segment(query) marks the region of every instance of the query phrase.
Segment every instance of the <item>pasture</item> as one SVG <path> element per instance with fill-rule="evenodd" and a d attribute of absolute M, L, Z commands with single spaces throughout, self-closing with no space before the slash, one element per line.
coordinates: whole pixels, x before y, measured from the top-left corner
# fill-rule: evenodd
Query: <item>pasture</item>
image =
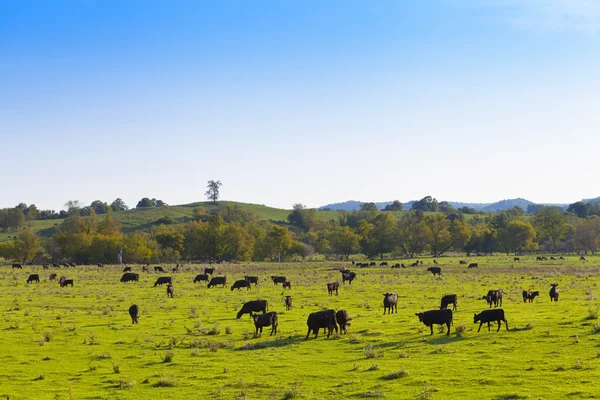
<path fill-rule="evenodd" d="M 133 266 L 133 272 L 141 274 L 139 282 L 120 283 L 122 266 L 107 266 L 103 269 L 91 266 L 43 270 L 41 266 L 24 266 L 22 271 L 0 266 L 0 364 L 0 397 L 14 399 L 145 399 L 156 398 L 289 399 L 378 398 L 401 399 L 570 399 L 591 398 L 600 394 L 600 276 L 600 259 L 594 256 L 583 262 L 573 255 L 562 261 L 535 262 L 535 257 L 521 257 L 521 263 L 513 262 L 512 256 L 470 257 L 480 268 L 468 269 L 452 257 L 437 259 L 442 270 L 441 278 L 426 271 L 433 261 L 424 257 L 424 266 L 402 269 L 383 267 L 355 268 L 347 263 L 230 264 L 216 265 L 216 276 L 227 275 L 227 287 L 207 289 L 206 282 L 193 284 L 194 277 L 203 271 L 204 265 L 185 265 L 182 273 L 141 273 L 141 266 Z M 326 308 L 347 310 L 352 319 L 346 335 L 335 334 L 329 339 L 321 332 L 305 341 L 307 314 Z M 458 306 L 449 338 L 434 325 L 434 336 L 420 323 L 415 313 L 439 308 L 441 296 L 451 293 L 458 294 Z M 240 319 L 234 317 L 245 301 L 266 298 L 270 310 L 280 314 L 277 336 L 269 336 L 270 328 L 265 328 L 261 338 L 254 337 L 254 324 L 247 314 Z M 478 334 L 473 315 L 489 307 L 481 297 L 497 287 L 505 291 L 503 305 L 510 330 L 483 327 Z M 399 298 L 397 314 L 383 315 L 383 293 L 396 292 Z M 259 286 L 231 291 L 231 284 L 245 275 L 259 275 Z M 158 276 L 173 276 L 174 298 L 167 298 L 165 286 L 152 287 Z M 336 269 L 344 265 L 358 274 L 352 285 L 342 285 L 341 275 Z M 74 286 L 62 288 L 47 278 L 53 272 L 74 279 Z M 291 291 L 271 282 L 270 275 L 285 275 L 292 284 Z M 560 302 L 551 304 L 548 294 L 551 283 L 559 283 Z M 539 290 L 542 294 L 531 303 L 523 303 L 522 290 Z M 127 309 L 133 304 L 140 306 L 139 324 L 132 325 Z M 328 296 L 326 282 L 340 282 L 339 296 Z M 25 284 L 30 273 L 40 273 L 41 283 Z M 284 296 L 293 295 L 293 309 L 285 311 Z"/>

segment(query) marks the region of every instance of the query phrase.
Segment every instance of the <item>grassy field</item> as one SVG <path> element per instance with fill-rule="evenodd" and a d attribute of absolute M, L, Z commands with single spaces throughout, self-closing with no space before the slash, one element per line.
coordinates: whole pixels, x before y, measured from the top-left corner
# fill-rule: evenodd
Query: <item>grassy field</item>
<path fill-rule="evenodd" d="M 352 285 L 341 285 L 339 296 L 328 296 L 324 283 L 341 280 L 339 272 L 332 269 L 344 264 L 281 264 L 217 265 L 217 275 L 226 275 L 230 285 L 245 274 L 257 274 L 261 283 L 251 290 L 234 291 L 191 283 L 203 266 L 187 265 L 184 272 L 163 274 L 141 274 L 139 283 L 119 283 L 120 267 L 43 270 L 37 266 L 16 270 L 0 267 L 1 347 L 0 397 L 15 399 L 136 399 L 144 398 L 301 399 L 370 398 L 409 399 L 569 399 L 592 398 L 600 393 L 600 339 L 599 258 L 582 262 L 571 256 L 564 261 L 536 263 L 533 256 L 515 264 L 510 257 L 471 258 L 481 266 L 475 271 L 458 265 L 458 258 L 441 258 L 442 278 L 433 277 L 426 269 L 433 261 L 425 258 L 423 267 L 403 269 L 375 268 L 354 269 L 359 275 Z M 305 339 L 307 314 L 325 308 L 346 309 L 353 319 L 348 334 Z M 511 330 L 477 332 L 472 315 L 488 308 L 481 296 L 495 287 L 506 291 L 503 307 Z M 456 293 L 460 298 L 449 338 L 435 328 L 433 337 L 414 313 L 437 308 L 442 294 Z M 279 332 L 270 338 L 268 328 L 256 339 L 250 317 L 234 318 L 242 303 L 257 298 L 269 300 L 269 311 L 279 312 Z M 391 290 L 399 294 L 398 314 L 382 315 L 382 294 Z M 167 299 L 165 287 L 152 287 L 160 275 L 173 275 L 176 298 Z M 75 287 L 62 288 L 47 279 L 52 272 L 74 279 Z M 286 275 L 293 285 L 290 292 L 270 283 L 269 275 Z M 525 305 L 520 295 L 523 289 L 539 290 L 542 296 Z M 560 302 L 550 303 L 548 293 L 552 282 L 560 283 Z M 140 307 L 140 324 L 132 325 L 127 310 L 134 303 Z M 25 281 L 30 272 L 40 273 L 42 283 L 26 285 Z M 294 308 L 286 313 L 283 301 L 285 295 L 293 295 Z"/>

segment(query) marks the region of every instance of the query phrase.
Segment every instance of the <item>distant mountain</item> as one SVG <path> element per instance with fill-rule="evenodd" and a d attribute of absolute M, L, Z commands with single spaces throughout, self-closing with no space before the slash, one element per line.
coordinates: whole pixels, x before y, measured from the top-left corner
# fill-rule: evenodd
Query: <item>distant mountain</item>
<path fill-rule="evenodd" d="M 509 199 L 503 200 L 496 202 L 481 208 L 481 211 L 490 212 L 494 212 L 506 210 L 514 208 L 516 206 L 518 206 L 527 212 L 527 207 L 530 205 L 534 205 L 536 204 L 526 199 L 520 198 L 515 199 Z"/>

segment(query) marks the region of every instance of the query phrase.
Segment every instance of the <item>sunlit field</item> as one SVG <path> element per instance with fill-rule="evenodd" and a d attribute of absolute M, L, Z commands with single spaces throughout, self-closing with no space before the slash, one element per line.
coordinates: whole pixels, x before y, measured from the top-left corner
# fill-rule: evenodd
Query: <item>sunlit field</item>
<path fill-rule="evenodd" d="M 0 329 L 0 396 L 12 399 L 127 399 L 162 398 L 284 399 L 365 398 L 412 399 L 568 399 L 591 398 L 600 394 L 600 289 L 600 258 L 590 256 L 585 262 L 572 255 L 561 261 L 535 261 L 535 257 L 523 257 L 516 263 L 511 256 L 470 257 L 480 268 L 468 269 L 455 258 L 438 258 L 442 273 L 438 279 L 425 269 L 433 264 L 433 259 L 423 259 L 423 266 L 400 269 L 385 267 L 356 268 L 348 263 L 217 264 L 215 276 L 227 276 L 227 288 L 207 288 L 206 283 L 193 283 L 194 277 L 206 266 L 185 264 L 183 272 L 142 273 L 141 266 L 133 266 L 133 271 L 140 274 L 140 282 L 120 283 L 122 266 L 64 268 L 43 270 L 41 266 L 26 266 L 16 271 L 7 266 L 0 269 L 0 302 L 3 311 Z M 322 332 L 305 340 L 307 314 L 326 308 L 347 310 L 352 320 L 347 335 L 335 334 L 328 339 Z M 414 313 L 438 308 L 442 294 L 457 293 L 458 305 L 449 337 L 435 326 L 433 337 Z M 510 330 L 483 327 L 478 334 L 473 315 L 489 307 L 481 298 L 491 288 L 505 290 L 503 305 Z M 279 312 L 278 335 L 269 337 L 270 328 L 263 329 L 262 337 L 254 337 L 254 325 L 248 313 L 238 320 L 235 315 L 245 301 L 266 298 L 270 311 Z M 399 295 L 398 314 L 383 315 L 383 293 L 395 292 Z M 245 275 L 259 275 L 259 286 L 231 291 L 231 284 Z M 167 298 L 165 286 L 152 287 L 158 276 L 173 276 L 175 297 Z M 343 284 L 339 270 L 343 266 L 358 273 L 353 285 Z M 51 272 L 74 280 L 74 287 L 61 288 L 57 282 L 49 282 Z M 285 275 L 292 284 L 291 291 L 271 283 L 270 275 Z M 523 303 L 522 290 L 539 290 L 542 294 L 531 303 Z M 549 302 L 550 283 L 559 283 L 560 295 L 558 304 Z M 133 304 L 140 306 L 139 324 L 133 326 L 127 310 Z M 326 282 L 340 282 L 339 296 L 328 296 Z M 30 273 L 40 273 L 41 283 L 25 284 Z M 285 311 L 284 296 L 293 296 L 293 310 Z"/>

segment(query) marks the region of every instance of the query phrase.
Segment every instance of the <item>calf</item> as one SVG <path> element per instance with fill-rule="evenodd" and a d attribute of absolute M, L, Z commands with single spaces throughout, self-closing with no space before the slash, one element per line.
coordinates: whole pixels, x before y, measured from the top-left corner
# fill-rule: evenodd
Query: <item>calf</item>
<path fill-rule="evenodd" d="M 142 272 L 150 273 L 148 272 L 150 272 L 149 267 L 145 266 L 142 267 Z"/>
<path fill-rule="evenodd" d="M 369 266 L 376 266 L 376 262 L 372 261 L 374 262 L 371 262 L 370 261 Z"/>
<path fill-rule="evenodd" d="M 493 303 L 494 307 L 498 307 L 498 305 L 502 306 L 502 301 L 503 295 L 504 293 L 502 289 L 499 289 L 495 290 L 489 290 L 486 296 L 481 297 L 486 300 L 491 309 L 491 307 Z"/>
<path fill-rule="evenodd" d="M 47 269 L 49 269 L 49 266 L 47 264 L 43 264 L 42 266 L 44 270 Z"/>
<path fill-rule="evenodd" d="M 139 314 L 139 310 L 137 305 L 133 304 L 129 309 L 129 313 L 131 317 L 132 321 L 132 324 L 134 324 L 138 323 Z"/>
<path fill-rule="evenodd" d="M 349 322 L 351 319 L 348 314 L 346 310 L 340 310 L 336 312 L 336 320 L 339 326 L 341 335 L 342 334 L 347 334 L 347 328 L 350 324 Z"/>
<path fill-rule="evenodd" d="M 259 280 L 258 276 L 244 276 L 245 280 L 249 282 L 251 284 L 255 284 L 255 286 L 258 284 Z"/>
<path fill-rule="evenodd" d="M 558 302 L 559 294 L 559 289 L 557 288 L 558 284 L 555 283 L 550 285 L 553 287 L 551 288 L 549 293 L 551 302 L 554 301 Z"/>
<path fill-rule="evenodd" d="M 518 257 L 514 257 L 513 261 L 516 262 L 520 262 L 520 258 Z"/>
<path fill-rule="evenodd" d="M 286 289 L 286 288 L 291 290 L 291 282 L 287 281 L 282 283 L 282 288 L 285 289 Z"/>
<path fill-rule="evenodd" d="M 167 285 L 167 297 L 173 298 L 174 292 L 174 288 L 171 282 L 170 281 Z"/>
<path fill-rule="evenodd" d="M 337 297 L 338 294 L 339 284 L 338 282 L 335 282 L 331 283 L 327 283 L 327 287 L 328 293 L 332 297 L 334 290 Z"/>
<path fill-rule="evenodd" d="M 22 269 L 22 268 L 21 264 L 15 263 L 13 263 L 12 266 L 13 269 Z"/>
<path fill-rule="evenodd" d="M 468 269 L 474 268 L 478 268 L 478 263 L 472 263 L 468 265 Z"/>
<path fill-rule="evenodd" d="M 436 273 L 439 277 L 441 274 L 441 268 L 439 267 L 431 267 L 427 268 L 427 271 L 431 272 L 435 277 Z"/>
<path fill-rule="evenodd" d="M 193 283 L 204 281 L 208 282 L 208 275 L 206 274 L 198 274 L 195 278 Z"/>
<path fill-rule="evenodd" d="M 381 267 L 384 266 L 388 266 L 388 263 L 386 262 L 382 262 L 378 265 Z"/>
<path fill-rule="evenodd" d="M 384 314 L 383 312 L 384 316 L 387 308 L 388 314 L 388 315 L 393 312 L 395 311 L 397 314 L 397 303 L 398 297 L 396 293 L 385 293 L 383 302 L 384 308 Z"/>
<path fill-rule="evenodd" d="M 51 281 L 55 281 L 57 277 L 57 274 L 56 273 L 52 273 L 51 275 L 50 273 L 49 280 Z"/>
<path fill-rule="evenodd" d="M 204 268 L 204 274 L 208 274 L 211 275 L 215 272 L 215 268 Z"/>
<path fill-rule="evenodd" d="M 420 313 L 415 314 L 424 325 L 430 327 L 431 335 L 433 335 L 433 324 L 443 325 L 447 325 L 447 336 L 449 336 L 450 330 L 450 325 L 452 324 L 453 320 L 452 310 L 448 309 L 443 309 L 441 310 L 433 310 L 427 311 Z"/>
<path fill-rule="evenodd" d="M 355 272 L 347 271 L 342 271 L 342 280 L 344 285 L 347 280 L 351 286 L 352 282 L 356 277 L 356 273 Z"/>
<path fill-rule="evenodd" d="M 337 334 L 338 331 L 335 310 L 324 310 L 319 312 L 311 313 L 308 317 L 307 321 L 308 331 L 305 340 L 309 338 L 308 337 L 312 331 L 315 335 L 315 340 L 318 336 L 318 333 L 321 328 L 327 329 L 328 333 L 327 337 L 329 338 L 334 328 Z"/>
<path fill-rule="evenodd" d="M 279 283 L 285 283 L 287 280 L 285 276 L 271 276 L 271 278 L 273 282 L 275 285 Z"/>
<path fill-rule="evenodd" d="M 125 268 L 124 266 L 123 272 L 131 272 L 132 270 L 132 268 L 128 266 L 126 266 Z"/>
<path fill-rule="evenodd" d="M 139 274 L 135 273 L 127 273 L 123 274 L 120 280 L 120 282 L 135 282 L 139 281 Z"/>
<path fill-rule="evenodd" d="M 457 295 L 455 294 L 452 294 L 448 295 L 444 295 L 441 300 L 441 302 L 440 309 L 444 309 L 448 308 L 448 305 L 451 304 L 453 305 L 453 311 L 457 311 Z"/>
<path fill-rule="evenodd" d="M 479 332 L 483 323 L 488 323 L 488 331 L 490 331 L 490 322 L 498 322 L 498 326 L 497 333 L 501 327 L 501 322 L 504 321 L 506 326 L 506 330 L 508 331 L 508 324 L 505 318 L 504 309 L 495 309 L 493 310 L 485 310 L 478 314 L 474 314 L 474 323 L 480 322 L 480 324 L 477 332 Z"/>
<path fill-rule="evenodd" d="M 292 296 L 286 296 L 285 300 L 286 310 L 287 311 L 291 310 L 292 308 Z"/>
<path fill-rule="evenodd" d="M 155 287 L 158 285 L 169 284 L 167 283 L 172 283 L 172 277 L 159 277 L 155 283 L 154 286 Z"/>
<path fill-rule="evenodd" d="M 257 312 L 262 311 L 263 314 L 267 312 L 268 308 L 268 304 L 267 300 L 255 300 L 244 303 L 241 309 L 237 314 L 236 318 L 239 319 L 243 314 L 247 313 L 252 315 L 253 312 Z"/>
<path fill-rule="evenodd" d="M 581 256 L 580 259 L 581 261 L 585 261 L 587 259 L 583 256 Z"/>
<path fill-rule="evenodd" d="M 215 278 L 211 278 L 210 282 L 209 282 L 207 287 L 210 288 L 217 285 L 222 285 L 223 289 L 225 287 L 226 283 L 226 277 L 213 277 Z"/>
<path fill-rule="evenodd" d="M 34 282 L 39 283 L 39 275 L 37 274 L 30 274 L 27 280 L 27 284 L 32 283 Z"/>
<path fill-rule="evenodd" d="M 100 263 L 98 263 L 97 266 L 99 268 L 104 268 L 105 267 L 104 264 Z"/>
<path fill-rule="evenodd" d="M 237 288 L 238 290 L 242 288 L 242 287 L 246 287 L 248 291 L 249 289 L 250 291 L 250 284 L 247 280 L 243 279 L 245 280 L 239 280 L 235 281 L 233 285 L 231 287 L 231 291 L 232 291 Z"/>
<path fill-rule="evenodd" d="M 273 326 L 270 335 L 276 335 L 277 331 L 278 321 L 278 316 L 276 312 L 270 312 L 265 314 L 259 315 L 261 314 L 251 314 L 254 321 L 255 326 L 256 330 L 255 335 L 257 337 L 260 329 L 261 336 L 263 327 Z"/>
<path fill-rule="evenodd" d="M 154 269 L 155 272 L 165 272 L 163 268 L 160 266 L 155 266 Z"/>
<path fill-rule="evenodd" d="M 74 286 L 73 281 L 73 279 L 67 279 L 63 277 L 62 276 L 60 282 L 59 282 L 61 287 L 65 287 L 70 285 L 71 286 L 73 287 Z"/>
<path fill-rule="evenodd" d="M 461 265 L 467 265 L 467 261 L 463 260 L 460 260 L 459 263 Z"/>
<path fill-rule="evenodd" d="M 523 301 L 526 302 L 527 302 L 528 299 L 530 303 L 533 302 L 534 298 L 538 296 L 539 296 L 539 291 L 532 291 L 534 292 L 527 290 L 529 291 L 523 291 Z"/>

